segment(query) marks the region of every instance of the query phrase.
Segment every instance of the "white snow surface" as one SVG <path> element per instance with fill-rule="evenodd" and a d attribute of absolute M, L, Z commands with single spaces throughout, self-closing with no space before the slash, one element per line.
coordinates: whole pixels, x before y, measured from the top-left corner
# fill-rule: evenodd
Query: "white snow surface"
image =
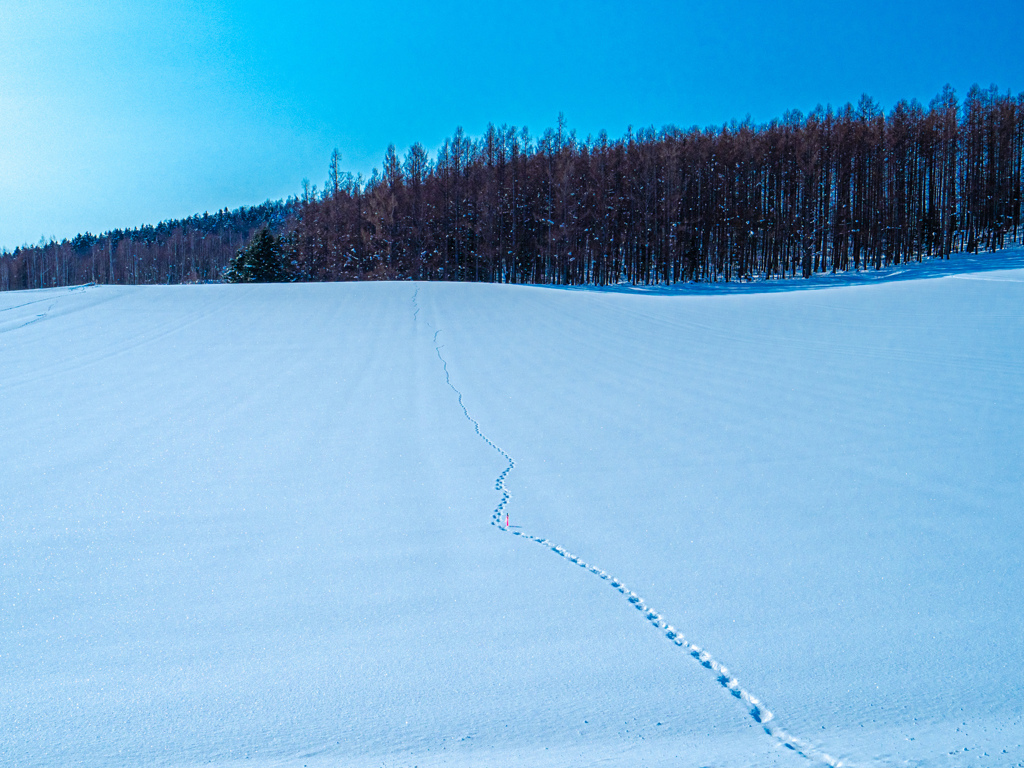
<path fill-rule="evenodd" d="M 1024 751 L 1024 251 L 1012 250 L 864 275 L 708 288 L 577 290 L 476 284 L 403 283 L 81 288 L 0 294 L 0 762 L 5 766 L 251 766 L 397 768 L 444 766 L 1021 766 Z"/>

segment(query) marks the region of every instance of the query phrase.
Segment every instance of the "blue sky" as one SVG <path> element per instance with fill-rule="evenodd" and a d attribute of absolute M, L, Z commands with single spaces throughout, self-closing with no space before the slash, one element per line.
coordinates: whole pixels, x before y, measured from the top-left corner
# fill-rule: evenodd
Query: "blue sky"
<path fill-rule="evenodd" d="M 428 4 L 386 0 L 371 3 L 162 0 L 120 1 L 4 0 L 0 7 L 0 247 L 143 223 L 297 194 L 304 177 L 322 186 L 332 148 L 340 148 L 346 170 L 368 174 L 392 142 L 402 151 L 416 140 L 432 150 L 459 125 L 478 136 L 489 122 L 528 125 L 535 134 L 554 123 L 560 110 L 581 136 L 604 129 L 616 137 L 630 125 L 710 125 L 750 116 L 758 122 L 821 103 L 855 102 L 866 91 L 887 108 L 903 96 L 927 102 L 948 81 L 962 95 L 973 82 L 1024 91 L 1024 2 L 865 2 L 860 4 L 624 1 L 483 3 L 448 0 Z"/>

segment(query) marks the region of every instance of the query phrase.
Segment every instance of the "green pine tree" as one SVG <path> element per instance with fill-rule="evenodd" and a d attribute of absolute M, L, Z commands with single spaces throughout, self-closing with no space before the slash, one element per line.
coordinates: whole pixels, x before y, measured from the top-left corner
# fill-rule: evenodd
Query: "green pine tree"
<path fill-rule="evenodd" d="M 262 228 L 252 239 L 247 246 L 239 250 L 235 257 L 231 259 L 225 273 L 225 279 L 229 282 L 287 282 L 288 275 L 282 261 L 280 242 L 267 228 Z"/>

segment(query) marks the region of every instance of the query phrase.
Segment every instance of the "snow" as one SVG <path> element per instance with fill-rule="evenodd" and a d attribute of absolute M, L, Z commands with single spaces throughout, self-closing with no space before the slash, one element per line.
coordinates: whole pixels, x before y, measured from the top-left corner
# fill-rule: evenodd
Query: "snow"
<path fill-rule="evenodd" d="M 424 283 L 79 288 L 0 294 L 0 670 L 0 764 L 24 766 L 764 766 L 820 765 L 1013 766 L 1024 764 L 1024 526 L 1024 251 L 1013 250 L 854 276 L 707 288 L 594 290 Z"/>

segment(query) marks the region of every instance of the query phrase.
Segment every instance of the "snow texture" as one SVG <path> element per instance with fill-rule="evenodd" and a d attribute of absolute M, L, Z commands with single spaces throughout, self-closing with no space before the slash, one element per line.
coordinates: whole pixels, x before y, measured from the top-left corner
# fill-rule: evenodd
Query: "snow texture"
<path fill-rule="evenodd" d="M 430 283 L 78 288 L 0 294 L 0 426 L 3 472 L 0 517 L 0 764 L 24 766 L 578 766 L 1024 766 L 1024 527 L 1024 252 L 1017 250 L 858 275 L 708 288 L 587 290 Z"/>

